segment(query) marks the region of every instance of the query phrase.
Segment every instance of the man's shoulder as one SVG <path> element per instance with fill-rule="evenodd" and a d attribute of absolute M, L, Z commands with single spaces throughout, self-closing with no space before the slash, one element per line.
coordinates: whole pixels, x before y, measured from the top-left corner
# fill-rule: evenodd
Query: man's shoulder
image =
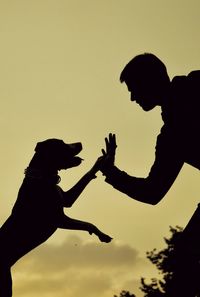
<path fill-rule="evenodd" d="M 191 79 L 200 79 L 200 70 L 194 70 L 190 72 L 187 77 Z"/>
<path fill-rule="evenodd" d="M 200 70 L 196 70 L 191 72 L 190 72 L 187 77 L 188 79 L 188 81 L 192 88 L 193 87 L 200 89 Z"/>
<path fill-rule="evenodd" d="M 171 82 L 173 93 L 178 94 L 179 94 L 182 96 L 194 93 L 199 94 L 200 92 L 200 70 L 193 70 L 195 71 L 191 71 L 188 75 L 175 76 L 172 80 L 172 84 Z"/>
<path fill-rule="evenodd" d="M 191 71 L 188 75 L 181 75 L 173 77 L 172 82 L 174 84 L 183 84 L 187 82 L 185 81 L 193 81 L 195 82 L 200 80 L 200 70 L 195 70 Z"/>

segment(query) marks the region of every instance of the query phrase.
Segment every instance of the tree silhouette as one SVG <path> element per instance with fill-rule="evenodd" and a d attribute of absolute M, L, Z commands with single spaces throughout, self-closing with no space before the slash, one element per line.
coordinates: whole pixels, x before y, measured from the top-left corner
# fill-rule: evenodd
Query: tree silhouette
<path fill-rule="evenodd" d="M 146 253 L 147 257 L 153 265 L 155 265 L 160 275 L 160 278 L 151 278 L 151 281 L 148 283 L 143 276 L 141 279 L 141 283 L 140 290 L 144 293 L 143 297 L 200 297 L 200 271 L 199 248 L 199 236 L 198 222 L 199 217 L 195 214 L 199 214 L 199 209 L 193 216 L 193 220 L 188 224 L 184 230 L 180 226 L 172 227 L 170 225 L 170 231 L 171 235 L 170 238 L 164 238 L 167 247 L 159 251 L 156 249 Z M 122 291 L 119 297 L 136 297 L 137 296 L 127 291 Z"/>
<path fill-rule="evenodd" d="M 119 296 L 120 297 L 136 297 L 136 296 L 128 291 L 123 290 L 123 292 L 122 290 Z M 119 297 L 116 295 L 114 295 L 114 297 Z"/>
<path fill-rule="evenodd" d="M 167 290 L 169 285 L 170 285 L 172 277 L 176 268 L 177 262 L 176 256 L 175 253 L 175 246 L 183 230 L 181 227 L 177 226 L 175 228 L 170 226 L 170 231 L 171 235 L 170 238 L 164 238 L 165 244 L 166 242 L 167 247 L 160 251 L 156 251 L 158 250 L 156 249 L 151 250 L 153 251 L 147 252 L 147 257 L 157 268 L 161 277 L 160 279 L 152 278 L 150 283 L 148 284 L 146 283 L 145 278 L 141 278 L 141 291 L 144 292 L 144 297 L 163 297 Z"/>
<path fill-rule="evenodd" d="M 170 226 L 170 234 L 171 232 L 170 238 L 163 238 L 167 246 L 163 249 L 161 251 L 157 251 L 157 249 L 153 249 L 152 251 L 146 253 L 147 257 L 151 262 L 152 264 L 156 266 L 158 270 L 161 277 L 159 279 L 155 278 L 151 278 L 150 284 L 146 282 L 144 277 L 141 278 L 141 285 L 140 290 L 144 293 L 144 297 L 161 297 L 165 296 L 166 290 L 167 290 L 173 275 L 176 267 L 177 261 L 175 253 L 175 246 L 177 241 L 182 233 L 183 229 L 179 226 L 173 227 Z M 122 291 L 119 297 L 136 297 L 137 296 L 127 291 Z M 113 297 L 118 297 L 116 295 Z"/>

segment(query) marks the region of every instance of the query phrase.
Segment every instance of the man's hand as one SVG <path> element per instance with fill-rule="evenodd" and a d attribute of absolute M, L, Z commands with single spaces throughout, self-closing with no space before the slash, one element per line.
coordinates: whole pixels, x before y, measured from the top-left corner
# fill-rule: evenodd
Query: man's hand
<path fill-rule="evenodd" d="M 93 175 L 93 178 L 96 178 L 96 173 L 100 170 L 101 170 L 102 167 L 105 161 L 105 156 L 103 155 L 104 156 L 100 156 L 96 161 L 92 168 L 89 170 L 88 175 L 89 173 L 92 177 Z"/>
<path fill-rule="evenodd" d="M 116 146 L 117 148 L 116 142 L 116 138 L 115 134 L 110 133 L 108 137 L 105 138 L 106 150 L 102 149 L 102 153 L 103 155 L 98 158 L 95 163 L 89 171 L 88 174 L 94 178 L 96 177 L 96 173 L 100 170 L 103 174 L 111 167 L 114 166 L 115 156 Z"/>
<path fill-rule="evenodd" d="M 107 174 L 106 173 L 113 165 L 114 167 L 115 158 L 115 154 L 117 146 L 116 143 L 116 138 L 115 134 L 109 133 L 109 136 L 105 138 L 106 150 L 102 149 L 103 157 L 104 157 L 101 168 L 100 170 L 101 170 L 103 174 Z"/>

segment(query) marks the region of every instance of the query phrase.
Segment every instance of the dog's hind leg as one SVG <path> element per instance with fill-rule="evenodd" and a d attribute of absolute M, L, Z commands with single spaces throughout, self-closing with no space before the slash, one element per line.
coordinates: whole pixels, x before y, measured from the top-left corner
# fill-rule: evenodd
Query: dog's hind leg
<path fill-rule="evenodd" d="M 10 267 L 6 267 L 5 265 L 1 265 L 0 263 L 0 297 L 11 297 L 12 295 L 12 279 Z"/>

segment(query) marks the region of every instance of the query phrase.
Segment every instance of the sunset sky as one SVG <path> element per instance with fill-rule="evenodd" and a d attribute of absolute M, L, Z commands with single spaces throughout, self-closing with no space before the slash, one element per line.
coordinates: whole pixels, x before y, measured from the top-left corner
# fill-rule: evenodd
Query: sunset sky
<path fill-rule="evenodd" d="M 0 96 L 1 100 L 0 117 L 1 150 L 0 159 L 0 224 L 9 216 L 23 178 L 23 173 L 33 155 L 36 142 L 50 138 L 59 138 L 67 142 L 81 141 L 83 145 L 81 156 L 84 160 L 81 166 L 60 174 L 62 178 L 60 185 L 67 191 L 90 168 L 101 153 L 105 138 L 109 132 L 116 133 L 118 146 L 115 165 L 132 175 L 146 177 L 154 160 L 156 137 L 163 123 L 160 114 L 160 107 L 146 113 L 130 100 L 130 96 L 125 85 L 119 83 L 119 75 L 124 66 L 133 56 L 145 52 L 152 52 L 166 64 L 170 78 L 176 75 L 184 75 L 195 69 L 200 69 L 200 2 L 195 0 L 41 0 L 0 0 Z M 104 177 L 99 173 L 98 178 L 92 181 L 71 209 L 65 211 L 69 216 L 91 222 L 114 238 L 111 244 L 103 244 L 95 237 L 80 231 L 59 230 L 45 243 L 20 260 L 13 268 L 14 290 L 14 297 L 76 297 L 112 297 L 123 289 L 143 297 L 138 288 L 141 275 L 148 278 L 155 276 L 155 272 L 146 259 L 146 251 L 164 247 L 163 236 L 169 236 L 169 226 L 185 226 L 200 200 L 200 176 L 197 170 L 185 164 L 173 186 L 162 201 L 156 206 L 147 205 L 138 202 L 117 191 L 104 181 Z"/>

